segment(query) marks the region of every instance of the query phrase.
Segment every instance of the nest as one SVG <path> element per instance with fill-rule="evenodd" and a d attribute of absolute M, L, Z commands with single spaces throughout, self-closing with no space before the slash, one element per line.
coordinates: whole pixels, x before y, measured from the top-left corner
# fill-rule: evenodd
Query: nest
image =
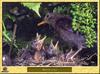
<path fill-rule="evenodd" d="M 31 48 L 24 48 L 19 51 L 18 56 L 14 61 L 14 65 L 23 66 L 76 66 L 89 65 L 90 62 L 86 62 L 92 59 L 90 58 L 92 58 L 98 54 L 95 53 L 90 56 L 86 57 L 80 57 L 78 53 L 79 53 L 79 50 L 75 51 L 72 49 L 68 52 L 66 52 L 64 53 L 59 50 L 58 45 L 59 42 L 57 40 L 57 42 L 54 46 L 52 39 L 51 42 L 49 45 L 50 46 L 43 45 L 44 41 L 46 37 L 45 37 L 41 39 L 40 38 L 41 36 L 37 34 L 36 39 L 32 41 L 31 42 Z"/>
<path fill-rule="evenodd" d="M 72 49 L 71 49 L 67 52 L 61 52 L 63 51 L 59 50 L 58 45 L 59 42 L 57 41 L 55 45 L 54 44 L 52 39 L 50 44 L 49 45 L 49 46 L 44 45 L 44 41 L 46 38 L 46 36 L 41 39 L 40 36 L 41 38 L 41 36 L 37 34 L 36 36 L 36 40 L 35 38 L 32 42 L 31 40 L 30 47 L 26 47 L 26 48 L 19 49 L 17 56 L 13 61 L 13 65 L 12 63 L 11 65 L 12 62 L 10 62 L 9 66 L 10 65 L 19 66 L 83 66 L 83 65 L 87 66 L 91 64 L 93 64 L 93 65 L 97 63 L 98 62 L 92 61 L 90 60 L 94 58 L 92 57 L 96 57 L 97 59 L 97 53 L 94 53 L 87 56 L 83 57 L 80 56 L 79 53 L 80 52 L 82 51 L 82 48 L 79 49 L 75 51 Z M 3 60 L 3 65 L 7 65 L 7 64 L 8 63 L 6 59 L 5 62 Z"/>
<path fill-rule="evenodd" d="M 16 58 L 14 63 L 16 63 L 13 65 L 22 66 L 84 66 L 82 65 L 88 66 L 90 62 L 87 61 L 90 61 L 95 55 L 96 57 L 96 53 L 95 53 L 92 55 L 88 57 L 84 57 L 82 58 L 78 56 L 80 55 L 76 55 L 72 60 L 71 58 L 74 54 L 75 52 L 74 51 L 70 51 L 67 53 L 63 53 L 56 55 L 52 56 L 49 58 L 47 58 L 41 55 L 39 56 L 37 54 L 37 59 L 32 58 L 35 56 L 33 55 L 31 55 L 30 51 L 27 51 L 30 49 L 21 49 L 24 50 L 19 53 L 22 53 L 21 56 L 20 56 Z M 92 60 L 91 63 L 93 63 Z M 37 52 L 36 50 L 35 52 Z M 40 57 L 41 56 L 41 59 Z"/>

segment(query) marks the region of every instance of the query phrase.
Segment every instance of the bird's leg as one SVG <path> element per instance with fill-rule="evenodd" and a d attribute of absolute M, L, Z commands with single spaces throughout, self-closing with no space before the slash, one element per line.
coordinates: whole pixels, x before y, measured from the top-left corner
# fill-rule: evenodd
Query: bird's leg
<path fill-rule="evenodd" d="M 73 59 L 82 49 L 81 47 L 79 50 L 74 53 L 71 57 L 71 60 L 73 60 Z"/>

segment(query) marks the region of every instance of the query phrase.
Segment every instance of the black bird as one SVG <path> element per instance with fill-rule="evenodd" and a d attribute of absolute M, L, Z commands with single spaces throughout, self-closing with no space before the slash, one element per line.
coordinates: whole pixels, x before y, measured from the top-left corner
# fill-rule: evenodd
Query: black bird
<path fill-rule="evenodd" d="M 38 26 L 42 26 L 41 25 L 46 23 L 52 26 L 53 27 L 60 38 L 68 44 L 66 45 L 70 45 L 68 46 L 72 47 L 76 46 L 78 49 L 79 50 L 75 53 L 76 54 L 71 57 L 74 57 L 77 53 L 78 55 L 78 52 L 82 50 L 84 48 L 86 48 L 85 40 L 84 36 L 81 35 L 77 33 L 74 33 L 71 29 L 70 31 L 71 27 L 71 23 L 72 21 L 71 17 L 62 15 L 61 14 L 53 13 L 47 13 L 49 14 L 45 14 L 47 15 L 45 16 L 43 21 L 38 24 Z"/>

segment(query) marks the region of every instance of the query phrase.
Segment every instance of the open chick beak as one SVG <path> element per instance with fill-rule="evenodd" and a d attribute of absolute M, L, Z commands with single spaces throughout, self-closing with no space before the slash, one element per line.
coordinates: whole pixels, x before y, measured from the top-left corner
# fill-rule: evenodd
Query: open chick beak
<path fill-rule="evenodd" d="M 37 26 L 41 26 L 47 23 L 47 21 L 44 21 L 43 19 L 43 21 L 37 24 Z"/>

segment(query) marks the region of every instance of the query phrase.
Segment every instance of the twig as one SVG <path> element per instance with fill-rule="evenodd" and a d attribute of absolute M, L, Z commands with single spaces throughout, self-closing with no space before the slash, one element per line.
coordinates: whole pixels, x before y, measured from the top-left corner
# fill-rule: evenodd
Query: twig
<path fill-rule="evenodd" d="M 71 58 L 72 54 L 74 53 L 72 49 L 67 53 L 66 57 L 67 61 Z"/>
<path fill-rule="evenodd" d="M 9 53 L 9 58 L 11 55 L 12 48 L 14 43 L 15 37 L 17 26 L 16 22 L 14 25 L 14 27 L 13 34 L 11 43 Z"/>
<path fill-rule="evenodd" d="M 81 48 L 77 51 L 71 56 L 71 60 L 83 49 Z"/>
<path fill-rule="evenodd" d="M 94 56 L 98 54 L 96 53 L 92 54 L 89 58 L 86 59 L 89 60 Z"/>

